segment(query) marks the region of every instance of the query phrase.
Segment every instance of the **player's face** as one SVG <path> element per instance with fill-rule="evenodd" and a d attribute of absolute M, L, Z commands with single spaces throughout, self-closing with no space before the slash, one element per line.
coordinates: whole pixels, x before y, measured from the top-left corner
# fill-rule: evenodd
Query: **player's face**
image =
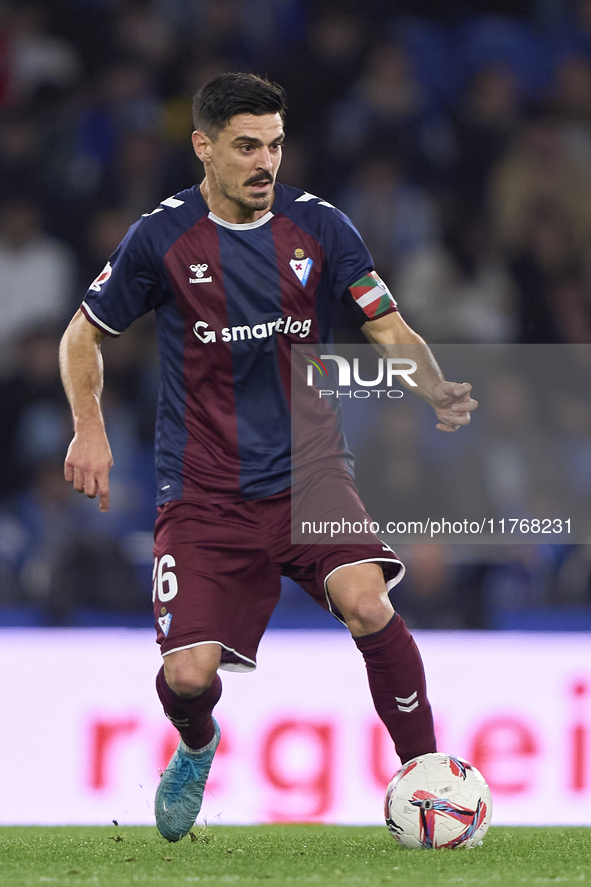
<path fill-rule="evenodd" d="M 206 187 L 208 203 L 213 212 L 217 203 L 226 211 L 245 218 L 264 215 L 271 206 L 275 180 L 281 160 L 284 135 L 283 126 L 279 114 L 261 115 L 242 114 L 234 116 L 214 141 L 201 132 L 193 133 L 193 142 L 196 154 L 204 163 L 206 174 Z"/>

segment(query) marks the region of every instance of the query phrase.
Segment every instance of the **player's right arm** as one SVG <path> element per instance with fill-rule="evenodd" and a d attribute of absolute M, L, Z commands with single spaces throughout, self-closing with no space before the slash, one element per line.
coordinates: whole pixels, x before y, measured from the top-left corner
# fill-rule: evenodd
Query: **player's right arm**
<path fill-rule="evenodd" d="M 100 512 L 106 512 L 109 507 L 109 472 L 113 463 L 110 446 L 106 434 L 100 400 L 103 387 L 103 362 L 100 344 L 105 335 L 87 320 L 82 311 L 77 311 L 64 334 L 60 346 L 60 368 L 63 385 L 72 410 L 74 425 L 74 435 L 66 455 L 64 471 L 66 481 L 73 484 L 73 488 L 91 498 L 99 497 Z"/>

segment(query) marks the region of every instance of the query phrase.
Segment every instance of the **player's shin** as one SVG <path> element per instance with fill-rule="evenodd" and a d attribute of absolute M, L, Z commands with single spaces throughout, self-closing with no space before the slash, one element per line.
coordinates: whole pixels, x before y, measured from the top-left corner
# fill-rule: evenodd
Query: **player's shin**
<path fill-rule="evenodd" d="M 371 693 L 377 713 L 384 723 L 394 742 L 397 753 L 403 763 L 411 758 L 436 751 L 436 742 L 431 708 L 427 696 L 423 663 L 417 647 L 402 618 L 397 613 L 381 631 L 354 639 L 365 660 Z"/>
<path fill-rule="evenodd" d="M 210 687 L 198 696 L 191 698 L 182 697 L 173 692 L 166 682 L 163 666 L 158 673 L 156 680 L 156 689 L 166 715 L 178 730 L 182 739 L 190 749 L 201 749 L 210 743 L 214 736 L 215 728 L 212 716 L 213 709 L 221 697 L 222 689 L 222 681 L 217 673 Z"/>

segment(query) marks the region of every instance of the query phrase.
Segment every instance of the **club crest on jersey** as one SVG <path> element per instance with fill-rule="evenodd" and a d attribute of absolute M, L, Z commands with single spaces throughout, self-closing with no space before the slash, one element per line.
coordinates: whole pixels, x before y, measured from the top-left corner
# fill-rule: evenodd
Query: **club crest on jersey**
<path fill-rule="evenodd" d="M 290 260 L 290 266 L 304 287 L 306 284 L 314 261 L 309 258 L 303 257 Z M 298 252 L 303 252 L 302 250 L 298 250 Z"/>
<path fill-rule="evenodd" d="M 189 277 L 189 283 L 194 284 L 205 283 L 212 282 L 212 276 L 205 277 L 205 275 L 208 269 L 208 264 L 204 263 L 190 265 L 190 270 L 196 277 Z"/>
<path fill-rule="evenodd" d="M 165 637 L 169 635 L 168 634 L 170 629 L 170 624 L 172 620 L 172 613 L 167 613 L 166 615 L 158 618 L 158 622 L 163 633 Z"/>
<path fill-rule="evenodd" d="M 112 268 L 110 262 L 107 263 L 102 271 L 97 277 L 90 285 L 89 289 L 90 289 L 96 292 L 100 292 L 102 284 L 104 284 L 110 277 L 112 273 Z"/>

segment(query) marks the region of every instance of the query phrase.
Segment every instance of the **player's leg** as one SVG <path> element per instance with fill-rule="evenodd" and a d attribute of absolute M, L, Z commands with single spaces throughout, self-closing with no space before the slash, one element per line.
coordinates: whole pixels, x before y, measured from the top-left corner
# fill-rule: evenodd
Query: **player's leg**
<path fill-rule="evenodd" d="M 366 511 L 350 473 L 334 469 L 320 471 L 293 491 L 288 537 L 299 544 L 293 544 L 284 570 L 316 600 L 345 622 L 365 660 L 371 692 L 377 712 L 393 739 L 399 756 L 403 762 L 418 755 L 436 750 L 432 713 L 426 694 L 424 668 L 418 649 L 400 616 L 395 614 L 387 593 L 403 576 L 404 568 L 394 552 L 369 530 L 358 532 L 355 528 L 371 527 L 372 521 Z M 302 532 L 306 522 L 325 529 L 312 540 Z M 334 526 L 343 528 L 333 536 Z"/>
<path fill-rule="evenodd" d="M 201 808 L 205 786 L 220 738 L 220 728 L 211 713 L 221 695 L 222 687 L 218 672 L 221 649 L 219 644 L 208 643 L 171 653 L 164 657 L 164 664 L 157 675 L 156 688 L 166 715 L 178 730 L 181 740 L 159 783 L 155 800 L 156 823 L 161 835 L 171 841 L 177 841 L 190 831 Z"/>
<path fill-rule="evenodd" d="M 158 694 L 166 714 L 180 732 L 180 743 L 162 777 L 156 795 L 155 812 L 158 829 L 168 840 L 177 841 L 189 832 L 200 811 L 206 782 L 220 736 L 219 728 L 211 712 L 221 696 L 221 682 L 217 670 L 226 666 L 238 671 L 255 668 L 257 647 L 280 592 L 279 573 L 270 571 L 267 553 L 261 547 L 262 536 L 257 523 L 251 519 L 251 509 L 240 504 L 227 504 L 174 502 L 161 509 L 155 531 L 154 614 L 164 664 L 156 680 Z"/>
<path fill-rule="evenodd" d="M 213 739 L 215 731 L 212 712 L 221 695 L 222 689 L 221 680 L 217 672 L 220 665 L 221 649 L 220 644 L 207 643 L 187 649 L 177 651 L 164 656 L 163 665 L 156 678 L 156 686 L 158 695 L 166 715 L 178 730 L 185 745 L 192 749 L 201 749 Z"/>
<path fill-rule="evenodd" d="M 332 571 L 326 583 L 331 600 L 341 613 L 365 661 L 370 689 L 376 710 L 392 737 L 402 763 L 418 755 L 436 751 L 436 742 L 431 708 L 427 697 L 424 668 L 418 648 L 401 617 L 395 613 L 389 600 L 382 567 L 378 563 L 346 564 Z"/>

